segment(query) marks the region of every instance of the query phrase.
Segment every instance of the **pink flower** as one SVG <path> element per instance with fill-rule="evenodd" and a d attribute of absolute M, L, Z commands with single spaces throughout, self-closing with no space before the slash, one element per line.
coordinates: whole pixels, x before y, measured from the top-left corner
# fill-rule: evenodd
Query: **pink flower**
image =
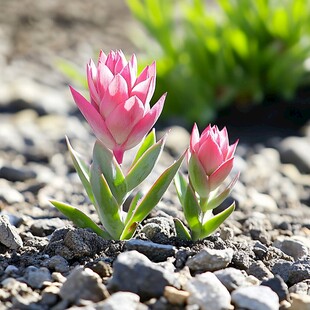
<path fill-rule="evenodd" d="M 209 125 L 202 133 L 200 137 L 196 123 L 193 128 L 190 140 L 190 147 L 189 151 L 190 155 L 189 164 L 189 174 L 190 180 L 196 192 L 202 197 L 208 197 L 210 192 L 217 188 L 226 178 L 229 174 L 233 167 L 234 155 L 238 141 L 231 145 L 229 145 L 228 133 L 225 127 L 220 131 L 217 126 L 213 126 Z"/>
<path fill-rule="evenodd" d="M 96 136 L 105 146 L 113 151 L 115 157 L 119 163 L 122 163 L 124 152 L 140 143 L 141 141 L 154 125 L 162 111 L 166 95 L 165 93 L 151 109 L 150 106 L 150 101 L 153 95 L 155 87 L 156 71 L 155 62 L 143 70 L 141 74 L 137 77 L 137 61 L 134 54 L 129 61 L 127 61 L 122 51 L 111 51 L 107 56 L 101 51 L 99 57 L 97 67 L 91 59 L 87 67 L 87 77 L 90 95 L 90 102 L 86 99 L 77 91 L 74 88 L 70 87 L 73 97 L 78 107 L 91 127 Z"/>

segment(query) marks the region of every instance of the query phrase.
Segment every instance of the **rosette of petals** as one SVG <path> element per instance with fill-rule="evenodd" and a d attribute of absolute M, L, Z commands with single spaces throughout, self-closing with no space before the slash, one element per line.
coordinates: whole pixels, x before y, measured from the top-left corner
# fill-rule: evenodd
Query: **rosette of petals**
<path fill-rule="evenodd" d="M 132 55 L 131 59 L 127 61 L 124 55 L 121 51 L 112 51 L 107 55 L 101 51 L 97 65 L 91 60 L 87 66 L 87 78 L 90 95 L 90 102 L 81 93 L 70 87 L 74 99 L 78 107 L 91 127 L 98 140 L 99 140 L 108 148 L 112 150 L 118 163 L 122 163 L 124 152 L 138 145 L 154 125 L 162 111 L 166 94 L 161 97 L 153 107 L 150 107 L 150 101 L 154 92 L 156 80 L 156 67 L 155 62 L 148 66 L 137 77 L 137 63 L 136 56 Z"/>
<path fill-rule="evenodd" d="M 193 128 L 190 140 L 189 159 L 189 175 L 191 183 L 193 187 L 200 197 L 205 198 L 209 196 L 210 192 L 218 188 L 227 177 L 233 168 L 234 155 L 238 141 L 231 145 L 229 145 L 229 140 L 227 131 L 225 127 L 220 131 L 217 126 L 212 126 L 210 125 L 202 132 L 201 137 L 196 123 Z"/>

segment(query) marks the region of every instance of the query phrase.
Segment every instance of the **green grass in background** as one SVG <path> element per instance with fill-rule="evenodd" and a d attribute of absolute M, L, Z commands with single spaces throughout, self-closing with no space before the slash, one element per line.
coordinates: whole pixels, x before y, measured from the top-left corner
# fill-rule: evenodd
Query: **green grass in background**
<path fill-rule="evenodd" d="M 297 88 L 305 83 L 306 72 L 304 62 L 310 55 L 310 0 L 219 0 L 214 2 L 199 0 L 126 0 L 135 18 L 145 27 L 149 40 L 144 38 L 139 46 L 147 55 L 144 63 L 139 57 L 139 63 L 142 67 L 156 59 L 157 63 L 157 82 L 155 99 L 168 90 L 164 113 L 165 118 L 180 118 L 189 123 L 195 121 L 205 123 L 214 119 L 220 109 L 230 104 L 245 105 L 261 102 L 268 94 L 288 99 L 293 96 Z M 138 44 L 138 38 L 133 35 L 134 42 Z"/>

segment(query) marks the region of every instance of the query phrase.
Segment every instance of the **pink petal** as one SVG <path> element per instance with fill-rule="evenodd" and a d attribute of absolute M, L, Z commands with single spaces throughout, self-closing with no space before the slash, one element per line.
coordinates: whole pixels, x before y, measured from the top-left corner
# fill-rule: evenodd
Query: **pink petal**
<path fill-rule="evenodd" d="M 167 93 L 166 93 L 162 95 L 162 96 L 146 115 L 138 122 L 130 133 L 127 140 L 124 144 L 124 148 L 128 149 L 132 148 L 138 144 L 142 139 L 150 130 L 154 125 L 161 113 L 164 105 L 164 103 Z"/>
<path fill-rule="evenodd" d="M 91 100 L 92 105 L 97 109 L 99 109 L 100 98 L 96 88 L 97 73 L 97 69 L 93 61 L 91 59 L 89 63 L 87 66 L 87 78 L 88 84 Z"/>
<path fill-rule="evenodd" d="M 136 85 L 140 83 L 148 78 L 152 77 L 156 78 L 156 63 L 154 62 L 149 66 L 145 67 L 144 69 L 138 77 L 135 84 Z"/>
<path fill-rule="evenodd" d="M 211 191 L 217 188 L 226 178 L 229 174 L 233 167 L 233 164 L 234 158 L 232 158 L 222 164 L 219 168 L 212 173 L 209 178 L 210 184 L 210 189 Z"/>
<path fill-rule="evenodd" d="M 132 89 L 136 80 L 137 70 L 137 61 L 135 55 L 133 54 L 131 58 L 131 59 L 122 70 L 120 73 L 123 76 L 127 83 L 128 87 L 128 89 Z"/>
<path fill-rule="evenodd" d="M 100 98 L 103 98 L 109 85 L 114 77 L 114 76 L 110 70 L 106 65 L 102 64 L 100 64 L 97 69 L 98 70 L 97 73 L 98 74 L 97 81 L 97 91 Z"/>
<path fill-rule="evenodd" d="M 201 139 L 202 138 L 205 136 L 211 135 L 210 134 L 212 131 L 213 133 L 213 126 L 212 128 L 210 123 L 204 130 L 201 135 Z"/>
<path fill-rule="evenodd" d="M 210 175 L 222 164 L 223 160 L 223 156 L 221 151 L 219 147 L 211 135 L 208 135 L 204 140 L 200 141 L 201 146 L 200 147 L 198 154 L 200 160 L 207 174 Z"/>
<path fill-rule="evenodd" d="M 238 143 L 239 141 L 238 139 L 233 145 L 229 146 L 228 151 L 226 157 L 226 159 L 228 159 L 234 156 L 235 151 Z"/>
<path fill-rule="evenodd" d="M 127 61 L 122 51 L 120 50 L 116 52 L 117 57 L 115 65 L 114 74 L 119 74 L 126 65 L 127 63 Z"/>
<path fill-rule="evenodd" d="M 218 131 L 217 142 L 221 149 L 223 154 L 223 157 L 226 158 L 229 146 L 229 142 L 228 135 L 226 127 L 225 127 L 220 131 Z"/>
<path fill-rule="evenodd" d="M 109 116 L 106 120 L 106 124 L 115 140 L 117 144 L 121 145 L 126 141 L 132 129 L 143 117 L 144 111 L 144 107 L 141 101 L 135 96 L 128 99 L 124 104 L 120 104 L 111 112 Z"/>
<path fill-rule="evenodd" d="M 132 82 L 134 83 L 137 77 L 137 59 L 135 55 L 136 54 L 133 54 L 130 61 L 129 62 L 130 66 L 130 70 L 132 78 Z M 130 86 L 133 87 L 133 84 Z"/>
<path fill-rule="evenodd" d="M 93 131 L 97 138 L 109 148 L 113 148 L 115 144 L 115 142 L 106 125 L 100 114 L 97 111 L 82 95 L 73 88 L 70 85 L 70 88 L 73 98 L 81 112 L 91 127 Z"/>
<path fill-rule="evenodd" d="M 110 51 L 110 52 L 107 56 L 105 63 L 105 65 L 109 68 L 113 75 L 115 75 L 115 65 L 117 60 L 116 59 L 116 53 L 114 51 Z"/>
<path fill-rule="evenodd" d="M 124 104 L 125 102 L 128 98 L 128 89 L 127 84 L 124 78 L 119 74 L 117 74 L 113 79 L 109 85 L 107 90 L 101 101 L 100 106 L 100 114 L 106 119 L 113 110 L 120 104 Z"/>
<path fill-rule="evenodd" d="M 120 148 L 116 146 L 113 150 L 113 152 L 114 156 L 118 163 L 119 164 L 121 164 L 122 163 L 125 150 L 122 148 Z"/>
<path fill-rule="evenodd" d="M 198 151 L 198 146 L 200 136 L 199 135 L 199 131 L 196 123 L 194 123 L 194 124 L 191 135 L 190 140 L 190 149 L 193 153 L 197 151 Z"/>
<path fill-rule="evenodd" d="M 101 50 L 100 51 L 98 61 L 98 67 L 100 63 L 105 64 L 107 57 L 105 53 Z"/>
<path fill-rule="evenodd" d="M 145 106 L 145 109 L 149 110 L 149 103 L 153 95 L 154 91 L 154 82 L 153 84 L 154 78 L 152 77 L 150 78 L 149 78 L 136 85 L 133 89 L 130 95 L 133 96 L 135 95 L 136 96 L 142 101 Z"/>

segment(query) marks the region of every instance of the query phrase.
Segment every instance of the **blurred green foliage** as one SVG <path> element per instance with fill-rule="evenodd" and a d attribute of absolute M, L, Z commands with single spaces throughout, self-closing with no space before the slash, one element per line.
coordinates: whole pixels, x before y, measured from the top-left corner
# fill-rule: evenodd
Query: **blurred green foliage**
<path fill-rule="evenodd" d="M 126 0 L 135 18 L 144 26 L 151 41 L 143 40 L 141 47 L 147 56 L 143 64 L 139 59 L 141 67 L 155 59 L 157 63 L 157 74 L 156 99 L 164 92 L 168 91 L 164 113 L 166 117 L 179 117 L 191 121 L 205 122 L 210 121 L 216 116 L 218 110 L 231 103 L 242 105 L 260 102 L 269 94 L 290 99 L 296 90 L 304 81 L 306 72 L 304 62 L 310 54 L 310 1 L 306 0 L 219 0 L 215 2 L 199 0 Z"/>

